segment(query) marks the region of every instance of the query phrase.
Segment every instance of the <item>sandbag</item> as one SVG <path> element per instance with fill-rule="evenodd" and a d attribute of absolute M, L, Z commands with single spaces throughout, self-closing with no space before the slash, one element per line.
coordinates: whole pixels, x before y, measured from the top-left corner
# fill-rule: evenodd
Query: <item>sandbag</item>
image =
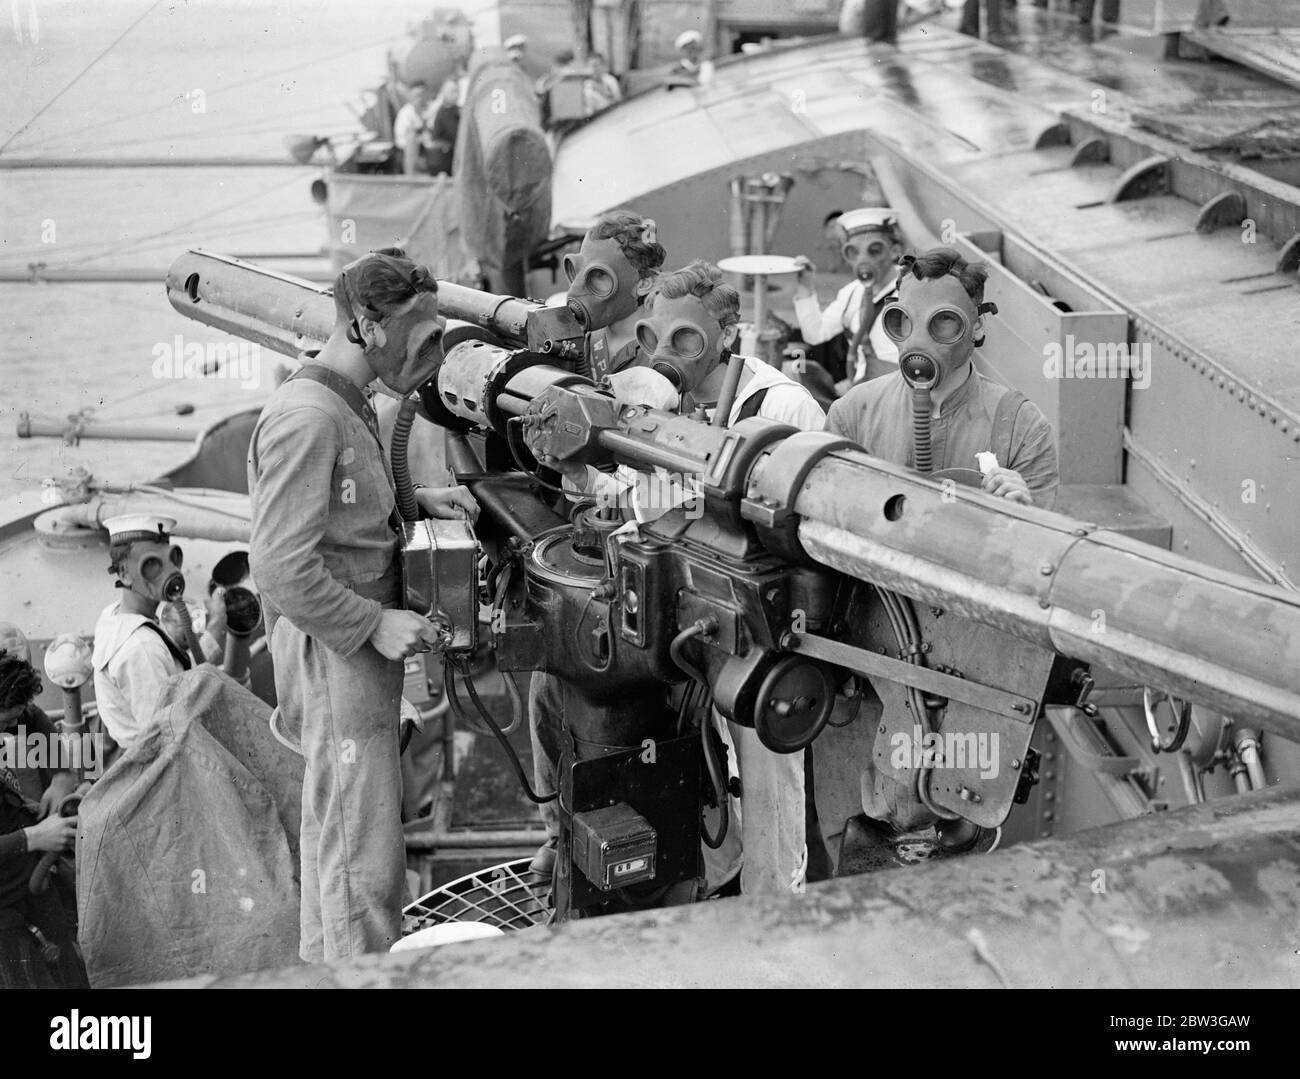
<path fill-rule="evenodd" d="M 269 708 L 250 692 L 208 664 L 171 678 L 158 705 L 157 725 L 108 769 L 81 803 L 77 844 L 78 935 L 91 985 L 96 988 L 205 975 L 236 974 L 298 963 L 299 907 L 296 848 L 303 762 L 274 741 L 268 729 Z"/>

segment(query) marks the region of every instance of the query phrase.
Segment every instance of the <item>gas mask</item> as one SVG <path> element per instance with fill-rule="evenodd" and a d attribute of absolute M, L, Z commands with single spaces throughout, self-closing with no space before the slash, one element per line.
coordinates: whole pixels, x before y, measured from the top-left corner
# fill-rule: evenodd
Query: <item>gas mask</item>
<path fill-rule="evenodd" d="M 357 260 L 342 270 L 340 276 L 349 309 L 356 315 L 362 314 L 373 323 L 373 332 L 368 340 L 362 332 L 360 319 L 355 317 L 348 331 L 348 340 L 362 347 L 378 377 L 380 385 L 393 396 L 401 397 L 408 394 L 435 374 L 443 359 L 442 340 L 445 322 L 440 316 L 436 294 L 431 287 L 434 283 L 428 272 L 404 259 L 374 254 Z M 370 259 L 383 260 L 407 278 L 417 293 L 397 311 L 384 314 L 361 301 L 354 282 L 356 267 Z"/>
<path fill-rule="evenodd" d="M 852 269 L 857 279 L 869 286 L 876 285 L 887 278 L 894 263 L 893 250 L 896 245 L 888 234 L 877 232 L 861 232 L 847 237 L 841 245 L 841 253 L 845 261 Z"/>
<path fill-rule="evenodd" d="M 980 317 L 986 313 L 996 313 L 996 304 L 976 303 L 954 275 L 937 278 L 917 279 L 909 275 L 900 289 L 900 298 L 884 308 L 879 318 L 884 331 L 898 346 L 900 373 L 913 391 L 914 465 L 919 471 L 928 472 L 932 468 L 930 435 L 931 393 L 963 373 L 975 346 Z"/>
<path fill-rule="evenodd" d="M 633 313 L 638 305 L 637 285 L 640 279 L 639 273 L 614 238 L 594 240 L 589 237 L 583 241 L 578 255 L 566 254 L 561 263 L 570 283 L 565 303 L 584 330 L 588 332 L 609 326 Z"/>
<path fill-rule="evenodd" d="M 181 571 L 183 556 L 180 546 L 166 542 L 138 540 L 133 542 L 120 574 L 118 587 L 126 588 L 153 602 L 174 602 L 184 595 L 185 581 Z"/>
<path fill-rule="evenodd" d="M 669 380 L 679 394 L 694 391 L 727 357 L 727 347 L 734 337 L 735 327 L 722 328 L 697 297 L 690 294 L 673 300 L 658 294 L 648 316 L 637 322 L 635 329 L 636 338 L 650 368 Z"/>

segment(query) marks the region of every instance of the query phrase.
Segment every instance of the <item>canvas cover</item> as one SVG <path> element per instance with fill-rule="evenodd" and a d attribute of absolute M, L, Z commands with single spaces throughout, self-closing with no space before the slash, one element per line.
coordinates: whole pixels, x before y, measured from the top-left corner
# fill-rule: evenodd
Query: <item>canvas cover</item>
<path fill-rule="evenodd" d="M 501 50 L 493 48 L 476 51 L 472 65 L 455 155 L 459 218 L 467 243 L 487 273 L 494 276 L 505 268 L 520 263 L 550 234 L 552 158 L 540 121 L 540 110 L 532 84 Z"/>
<path fill-rule="evenodd" d="M 331 255 L 336 269 L 375 249 L 400 245 L 415 262 L 427 266 L 437 279 L 472 285 L 477 278 L 477 265 L 473 254 L 467 248 L 460 228 L 455 182 L 449 177 L 367 175 L 335 172 L 329 178 L 327 200 L 333 240 Z"/>
<path fill-rule="evenodd" d="M 275 740 L 269 729 L 269 706 L 214 667 L 206 665 L 171 678 L 157 709 L 157 726 L 104 773 L 81 804 L 77 845 L 78 935 L 93 988 L 203 976 L 233 974 L 297 964 L 299 902 L 297 845 L 303 761 Z"/>

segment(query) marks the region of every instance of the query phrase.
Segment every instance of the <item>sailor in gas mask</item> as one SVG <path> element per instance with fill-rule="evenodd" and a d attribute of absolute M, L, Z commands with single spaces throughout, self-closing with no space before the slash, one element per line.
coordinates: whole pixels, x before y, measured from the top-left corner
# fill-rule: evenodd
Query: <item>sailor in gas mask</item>
<path fill-rule="evenodd" d="M 178 617 L 188 639 L 181 645 L 160 624 L 159 615 L 169 608 L 184 608 L 183 551 L 169 537 L 177 522 L 169 517 L 139 514 L 109 518 L 103 523 L 109 532 L 111 572 L 117 577 L 118 599 L 103 610 L 94 629 L 93 665 L 96 703 L 105 729 L 122 750 L 129 750 L 150 729 L 166 681 L 192 666 L 195 647 L 203 660 L 220 661 L 225 621 L 224 597 L 218 589 L 207 598 L 207 623 L 201 638 L 193 635 L 187 609 Z"/>
<path fill-rule="evenodd" d="M 872 456 L 977 486 L 993 495 L 1045 508 L 1052 508 L 1060 479 L 1054 432 L 1041 411 L 1021 394 L 986 378 L 973 367 L 974 349 L 983 343 L 985 318 L 996 313 L 996 306 L 983 300 L 987 272 L 981 264 L 971 265 L 953 249 L 939 248 L 905 261 L 897 299 L 882 310 L 879 323 L 899 349 L 898 369 L 892 374 L 858 385 L 830 408 L 826 429 L 859 442 Z"/>
<path fill-rule="evenodd" d="M 898 355 L 895 343 L 884 333 L 879 321 L 880 312 L 896 295 L 899 261 L 903 254 L 903 238 L 895 212 L 887 208 L 870 207 L 853 210 L 835 217 L 833 226 L 843 261 L 853 274 L 853 279 L 838 292 L 834 300 L 822 311 L 816 293 L 815 266 L 803 255 L 797 259 L 801 266 L 794 294 L 794 308 L 804 342 L 812 347 L 841 337 L 847 347 L 846 368 L 829 371 L 841 393 L 857 383 L 892 372 Z"/>
<path fill-rule="evenodd" d="M 642 304 L 665 257 L 665 249 L 658 242 L 655 222 L 630 210 L 621 209 L 604 212 L 587 232 L 578 254 L 565 255 L 562 263 L 569 285 L 565 302 L 587 334 L 587 364 L 593 377 L 599 379 L 635 364 L 637 357 L 636 322 L 640 317 Z"/>
<path fill-rule="evenodd" d="M 711 419 L 716 408 L 726 408 L 727 427 L 754 415 L 803 430 L 819 430 L 825 420 L 822 410 L 807 390 L 764 361 L 731 353 L 738 334 L 739 294 L 723 281 L 719 268 L 699 260 L 678 271 L 662 275 L 651 290 L 645 316 L 637 323 L 636 332 L 647 366 L 664 377 L 681 396 L 681 410 Z M 743 782 L 743 798 L 733 805 L 732 831 L 718 851 L 705 850 L 707 884 L 712 891 L 725 886 L 739 872 L 742 893 L 787 894 L 802 887 L 807 867 L 803 753 L 777 754 L 764 747 L 753 729 L 723 720 L 714 713 L 715 724 L 729 747 L 729 764 Z M 728 372 L 738 363 L 741 367 L 734 396 L 727 402 Z"/>
<path fill-rule="evenodd" d="M 1052 508 L 1059 480 L 1054 431 L 1039 409 L 1022 394 L 987 379 L 973 368 L 972 355 L 983 341 L 985 319 L 996 314 L 996 305 L 984 302 L 985 267 L 969 264 L 957 251 L 940 247 L 905 262 L 897 300 L 882 310 L 879 320 L 899 349 L 899 369 L 892 374 L 856 386 L 828 410 L 827 430 L 854 440 L 876 457 L 959 483 L 968 484 L 1010 501 Z M 818 809 L 830 851 L 841 850 L 841 836 L 853 832 L 855 846 L 865 842 L 868 861 L 884 865 L 987 848 L 995 835 L 964 820 L 940 820 L 922 803 L 911 783 L 900 783 L 876 766 L 873 755 L 875 732 L 857 725 L 827 732 L 812 747 Z M 861 805 L 860 825 L 832 833 L 844 823 L 846 805 Z M 858 762 L 848 778 L 842 762 Z"/>
<path fill-rule="evenodd" d="M 398 939 L 405 886 L 405 857 L 400 817 L 399 712 L 405 658 L 442 647 L 440 628 L 406 606 L 400 585 L 394 487 L 373 411 L 362 391 L 377 381 L 390 393 L 407 396 L 434 375 L 442 360 L 442 320 L 433 277 L 394 248 L 364 256 L 343 268 L 334 283 L 335 326 L 323 348 L 270 396 L 251 438 L 248 467 L 252 514 L 250 568 L 261 595 L 275 671 L 278 733 L 305 757 L 301 839 L 302 874 L 301 957 L 310 962 L 387 949 Z M 421 510 L 430 517 L 477 516 L 477 503 L 464 487 L 421 488 L 414 493 Z"/>
<path fill-rule="evenodd" d="M 585 332 L 585 362 L 589 373 L 597 380 L 610 378 L 616 389 L 631 392 L 639 405 L 651 400 L 637 388 L 638 345 L 634 330 L 643 310 L 642 304 L 665 257 L 664 247 L 658 243 L 656 222 L 627 209 L 616 209 L 601 214 L 585 235 L 578 254 L 566 254 L 561 263 L 569 283 L 565 303 Z M 539 789 L 555 790 L 553 762 L 563 706 L 563 690 L 556 679 L 545 672 L 536 672 L 530 681 L 529 704 L 535 779 Z M 579 465 L 561 468 L 565 489 L 574 502 L 590 497 L 617 498 L 617 492 L 629 482 L 620 483 L 594 468 Z M 553 873 L 559 828 L 556 805 L 549 801 L 538 808 L 549 837 L 533 860 L 532 871 L 543 880 Z"/>

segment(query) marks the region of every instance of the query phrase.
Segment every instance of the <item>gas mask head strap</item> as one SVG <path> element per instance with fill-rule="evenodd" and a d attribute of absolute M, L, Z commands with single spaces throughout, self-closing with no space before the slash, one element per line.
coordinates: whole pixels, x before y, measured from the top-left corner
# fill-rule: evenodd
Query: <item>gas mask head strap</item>
<path fill-rule="evenodd" d="M 349 310 L 355 315 L 348 327 L 347 338 L 351 343 L 364 347 L 365 343 L 361 335 L 359 322 L 354 312 L 360 310 L 377 323 L 388 317 L 371 304 L 362 301 L 353 275 L 363 274 L 369 265 L 378 262 L 390 268 L 410 287 L 413 296 L 423 292 L 437 294 L 437 281 L 425 267 L 416 264 L 403 256 L 395 255 L 389 251 L 377 251 L 361 257 L 341 270 L 339 276 Z"/>

